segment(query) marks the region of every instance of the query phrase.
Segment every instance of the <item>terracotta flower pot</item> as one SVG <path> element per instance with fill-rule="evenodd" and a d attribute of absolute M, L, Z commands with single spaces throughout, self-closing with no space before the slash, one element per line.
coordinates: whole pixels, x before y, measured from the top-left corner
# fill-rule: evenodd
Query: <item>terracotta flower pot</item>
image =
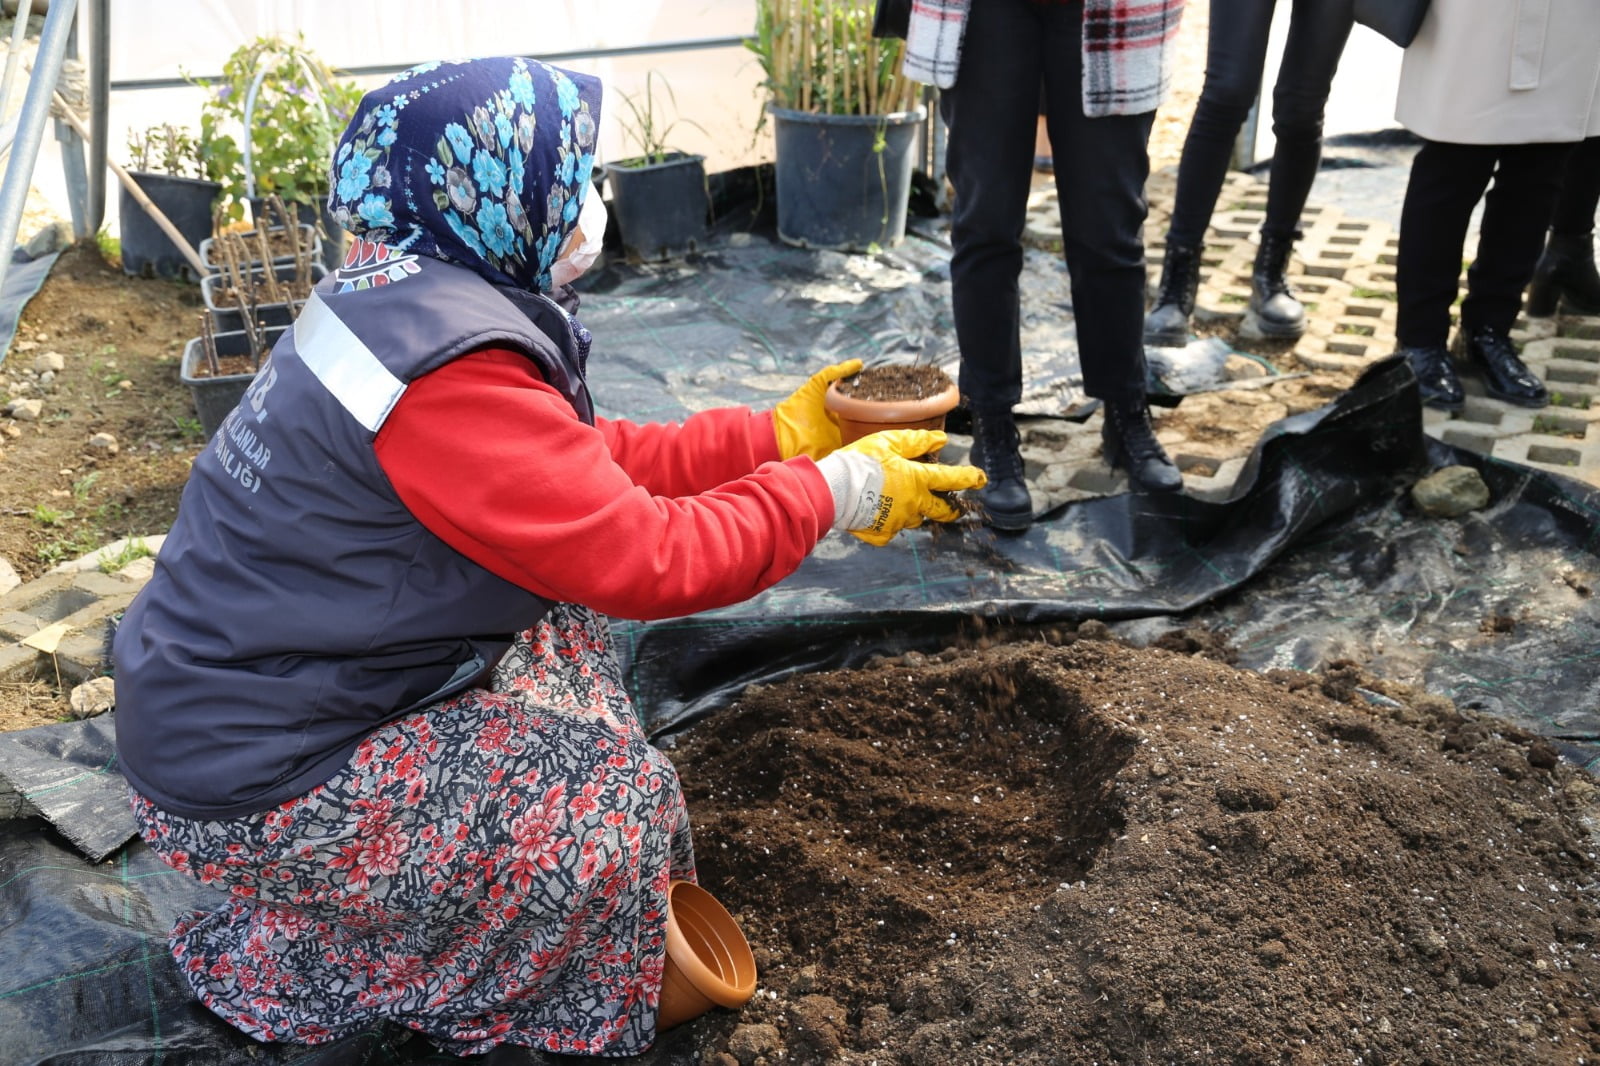
<path fill-rule="evenodd" d="M 824 404 L 838 419 L 843 444 L 872 433 L 892 429 L 943 429 L 946 415 L 958 404 L 960 397 L 957 385 L 935 367 L 868 367 L 853 377 L 831 383 L 825 395 Z M 868 381 L 877 371 L 903 379 L 875 384 Z M 918 371 L 913 381 L 906 371 Z M 907 395 L 897 396 L 896 391 L 906 391 Z"/>
<path fill-rule="evenodd" d="M 733 917 L 707 891 L 688 881 L 674 881 L 669 888 L 669 903 L 666 933 L 666 959 L 657 1018 L 657 1032 L 662 1032 L 701 1015 L 716 1006 L 737 1008 L 752 998 L 757 980 L 754 955 Z"/>

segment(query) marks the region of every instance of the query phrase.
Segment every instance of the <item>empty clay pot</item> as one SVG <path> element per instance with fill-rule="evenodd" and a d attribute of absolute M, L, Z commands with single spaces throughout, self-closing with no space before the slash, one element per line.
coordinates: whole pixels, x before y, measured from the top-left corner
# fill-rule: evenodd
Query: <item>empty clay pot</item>
<path fill-rule="evenodd" d="M 737 1008 L 750 1000 L 757 984 L 754 955 L 733 917 L 707 891 L 688 881 L 675 881 L 670 885 L 666 941 L 666 959 L 657 1018 L 658 1033 L 701 1015 L 715 1006 Z"/>
<path fill-rule="evenodd" d="M 959 403 L 960 395 L 957 385 L 952 382 L 942 391 L 921 397 L 901 399 L 865 399 L 840 391 L 838 381 L 830 384 L 824 398 L 825 407 L 838 419 L 842 443 L 847 444 L 859 438 L 879 431 L 897 429 L 916 429 L 943 430 L 946 415 Z"/>

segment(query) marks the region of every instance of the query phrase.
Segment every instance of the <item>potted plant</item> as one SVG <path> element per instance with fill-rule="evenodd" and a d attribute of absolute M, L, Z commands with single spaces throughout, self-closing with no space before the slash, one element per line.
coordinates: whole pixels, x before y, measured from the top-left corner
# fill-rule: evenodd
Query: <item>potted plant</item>
<path fill-rule="evenodd" d="M 654 82 L 657 76 L 654 71 L 647 73 L 642 93 L 622 96 L 632 119 L 623 119 L 623 129 L 638 153 L 603 167 L 612 200 L 612 209 L 624 248 L 630 257 L 643 260 L 668 259 L 693 250 L 706 236 L 709 203 L 703 157 L 670 149 L 668 139 L 680 120 L 664 122 L 658 111 Z M 674 110 L 677 102 L 664 78 L 660 84 Z"/>
<path fill-rule="evenodd" d="M 221 80 L 201 109 L 200 148 L 209 176 L 223 186 L 229 218 L 243 219 L 247 207 L 257 221 L 265 216 L 264 199 L 275 194 L 294 209 L 300 222 L 321 227 L 324 266 L 337 267 L 343 252 L 342 230 L 327 214 L 325 204 L 329 189 L 329 169 L 334 147 L 362 92 L 353 82 L 341 78 L 306 46 L 302 36 L 293 41 L 264 36 L 234 51 L 224 66 Z"/>
<path fill-rule="evenodd" d="M 201 315 L 201 335 L 186 342 L 180 366 L 180 380 L 191 389 L 202 430 L 209 441 L 229 413 L 236 407 L 270 351 L 287 326 L 264 327 L 258 322 L 247 320 L 245 328 L 220 332 L 215 329 L 211 314 Z"/>
<path fill-rule="evenodd" d="M 202 280 L 202 296 L 217 331 L 244 330 L 249 322 L 261 327 L 288 326 L 327 269 L 311 259 L 317 244 L 299 242 L 300 230 L 291 227 L 286 233 L 292 253 L 282 262 L 273 259 L 270 232 L 262 228 L 249 235 L 225 231 L 213 239 L 212 253 L 221 261 L 222 269 Z"/>
<path fill-rule="evenodd" d="M 757 0 L 757 31 L 748 46 L 759 56 L 770 98 L 768 108 L 774 123 L 778 237 L 793 245 L 867 252 L 898 243 L 904 235 L 917 130 L 926 112 L 915 103 L 921 88 L 898 73 L 904 41 L 872 37 L 873 0 Z"/>
<path fill-rule="evenodd" d="M 920 364 L 882 364 L 864 368 L 854 375 L 831 382 L 824 396 L 824 405 L 838 420 L 842 444 L 876 432 L 895 429 L 943 430 L 946 416 L 960 400 L 957 384 L 940 367 Z"/>
<path fill-rule="evenodd" d="M 207 179 L 198 141 L 188 130 L 168 123 L 130 132 L 128 140 L 131 179 L 191 245 L 198 245 L 211 235 L 213 208 L 222 186 Z M 119 235 L 123 270 L 130 275 L 195 278 L 187 258 L 147 213 L 129 189 L 121 187 L 119 199 Z"/>
<path fill-rule="evenodd" d="M 316 227 L 310 224 L 294 222 L 299 217 L 277 195 L 267 198 L 264 217 L 257 218 L 255 229 L 223 228 L 223 232 L 201 242 L 197 251 L 209 273 L 220 273 L 228 267 L 221 243 L 226 242 L 231 246 L 225 252 L 245 263 L 247 269 L 256 270 L 268 262 L 279 265 L 294 264 L 309 249 L 310 259 L 319 260 L 322 253 L 322 243 Z"/>

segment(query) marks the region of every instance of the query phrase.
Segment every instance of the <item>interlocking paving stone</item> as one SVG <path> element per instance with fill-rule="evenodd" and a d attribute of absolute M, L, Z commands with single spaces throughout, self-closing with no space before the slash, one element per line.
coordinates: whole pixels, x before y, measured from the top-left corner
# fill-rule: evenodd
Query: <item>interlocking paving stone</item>
<path fill-rule="evenodd" d="M 1463 375 L 1469 401 L 1460 415 L 1425 410 L 1424 431 L 1449 444 L 1600 484 L 1600 414 L 1600 318 L 1564 317 L 1560 319 L 1520 320 L 1513 334 L 1530 366 L 1545 379 L 1554 397 L 1551 407 L 1536 411 L 1492 400 L 1469 370 Z M 1387 222 L 1351 217 L 1335 205 L 1313 203 L 1307 206 L 1289 267 L 1289 279 L 1307 309 L 1308 332 L 1287 351 L 1271 347 L 1280 368 L 1351 377 L 1397 350 L 1395 272 L 1399 236 Z M 1201 332 L 1236 328 L 1243 344 L 1252 340 L 1248 309 L 1253 266 L 1266 206 L 1266 183 L 1253 175 L 1233 173 L 1226 180 L 1206 236 L 1194 321 Z M 1186 490 L 1205 499 L 1226 497 L 1254 440 L 1237 441 L 1236 456 L 1174 433 L 1170 422 L 1162 437 L 1185 475 Z M 1097 446 L 1046 463 L 1032 462 L 1043 505 L 1085 495 L 1125 491 L 1126 480 L 1101 462 Z M 1175 169 L 1152 175 L 1146 191 L 1152 205 L 1146 232 L 1150 296 L 1156 294 L 1175 187 Z M 1048 197 L 1036 198 L 1029 227 L 1059 235 L 1053 188 Z M 1072 430 L 1098 437 L 1098 419 Z M 1230 398 L 1243 392 L 1214 394 Z"/>

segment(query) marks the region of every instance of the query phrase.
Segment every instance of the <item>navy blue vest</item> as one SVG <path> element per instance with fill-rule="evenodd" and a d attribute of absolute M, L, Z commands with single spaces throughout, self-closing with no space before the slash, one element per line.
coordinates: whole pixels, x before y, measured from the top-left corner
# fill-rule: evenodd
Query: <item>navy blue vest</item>
<path fill-rule="evenodd" d="M 362 738 L 384 722 L 465 688 L 484 676 L 518 633 L 549 610 L 549 602 L 483 569 L 428 532 L 404 507 L 376 461 L 372 441 L 410 381 L 472 350 L 491 347 L 523 351 L 586 423 L 594 417 L 583 375 L 588 335 L 550 298 L 497 288 L 467 269 L 367 244 L 357 247 L 366 259 L 325 278 L 194 465 L 153 576 L 128 609 L 114 641 L 117 741 L 123 771 L 132 785 L 161 808 L 190 818 L 221 819 L 262 811 L 319 785 L 345 764 Z"/>

